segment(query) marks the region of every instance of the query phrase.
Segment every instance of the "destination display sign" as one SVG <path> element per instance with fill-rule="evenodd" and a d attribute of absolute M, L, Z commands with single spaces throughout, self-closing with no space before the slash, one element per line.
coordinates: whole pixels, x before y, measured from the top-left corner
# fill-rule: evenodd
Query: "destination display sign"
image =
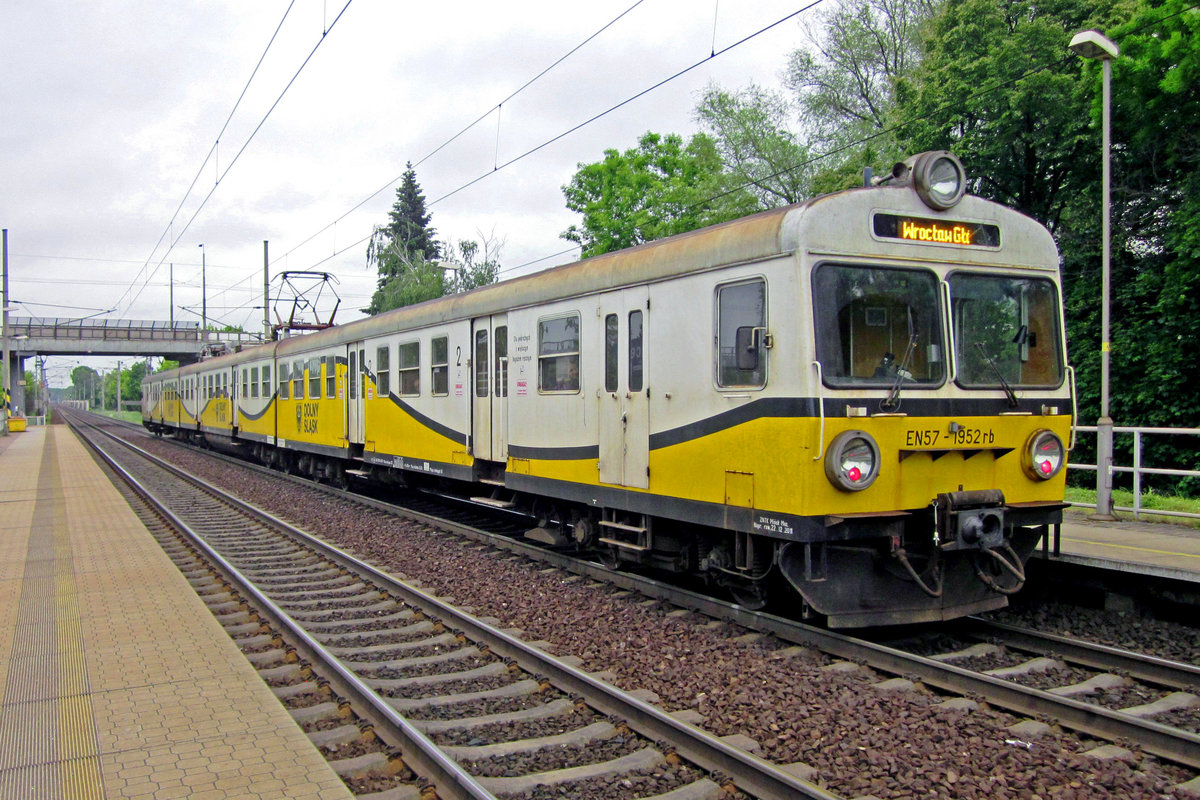
<path fill-rule="evenodd" d="M 874 232 L 876 236 L 918 243 L 935 243 L 975 247 L 1000 247 L 1000 228 L 996 225 L 983 223 L 914 217 L 883 213 L 876 213 L 873 218 Z"/>

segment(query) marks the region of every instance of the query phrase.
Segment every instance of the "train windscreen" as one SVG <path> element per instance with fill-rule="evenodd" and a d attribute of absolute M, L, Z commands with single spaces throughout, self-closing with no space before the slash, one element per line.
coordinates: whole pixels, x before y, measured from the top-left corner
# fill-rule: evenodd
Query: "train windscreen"
<path fill-rule="evenodd" d="M 1059 303 L 1056 289 L 1051 281 L 1020 276 L 954 273 L 949 276 L 958 383 L 965 388 L 993 388 L 1005 384 L 1029 387 L 1058 387 L 1063 381 L 1063 357 L 1059 327 Z"/>
<path fill-rule="evenodd" d="M 825 383 L 834 387 L 857 386 L 891 386 L 897 383 L 929 387 L 941 385 L 945 379 L 944 347 L 937 276 L 930 270 L 878 268 L 826 263 L 817 269 L 813 279 L 817 350 Z"/>

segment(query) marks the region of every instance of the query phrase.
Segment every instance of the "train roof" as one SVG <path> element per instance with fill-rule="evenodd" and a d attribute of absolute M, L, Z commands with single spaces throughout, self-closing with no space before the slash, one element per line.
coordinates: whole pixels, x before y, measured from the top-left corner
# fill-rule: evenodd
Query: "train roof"
<path fill-rule="evenodd" d="M 936 212 L 922 205 L 911 185 L 901 184 L 845 190 L 550 269 L 360 319 L 321 332 L 281 340 L 181 368 L 183 375 L 277 356 L 285 358 L 405 330 L 469 319 L 635 284 L 656 282 L 680 275 L 781 256 L 802 246 L 817 250 L 853 250 L 845 244 L 871 240 L 871 214 L 881 210 L 932 217 L 995 221 L 1006 231 L 1003 252 L 993 253 L 994 264 L 1050 269 L 1045 253 L 1051 252 L 1057 269 L 1057 254 L 1049 231 L 1029 217 L 992 201 L 967 195 L 948 212 Z M 938 246 L 909 243 L 913 256 L 934 261 L 946 260 L 948 251 Z"/>

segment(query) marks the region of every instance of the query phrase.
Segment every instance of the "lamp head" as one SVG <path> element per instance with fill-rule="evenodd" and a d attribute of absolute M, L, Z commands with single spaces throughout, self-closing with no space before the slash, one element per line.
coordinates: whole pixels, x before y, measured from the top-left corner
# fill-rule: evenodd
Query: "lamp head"
<path fill-rule="evenodd" d="M 1088 30 L 1075 34 L 1069 45 L 1069 49 L 1083 58 L 1105 60 L 1119 57 L 1119 47 L 1113 42 L 1098 31 Z"/>

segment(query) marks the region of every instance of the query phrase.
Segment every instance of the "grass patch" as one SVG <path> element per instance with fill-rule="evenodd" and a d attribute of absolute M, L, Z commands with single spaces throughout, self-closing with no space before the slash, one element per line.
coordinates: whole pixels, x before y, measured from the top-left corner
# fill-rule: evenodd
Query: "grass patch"
<path fill-rule="evenodd" d="M 95 410 L 94 412 L 111 418 L 120 419 L 128 422 L 132 422 L 138 424 L 142 424 L 142 416 L 140 411 L 119 411 L 107 410 L 103 411 Z"/>
<path fill-rule="evenodd" d="M 1176 495 L 1165 495 L 1152 492 L 1143 492 L 1141 499 L 1140 515 L 1143 520 L 1157 522 L 1164 522 L 1200 528 L 1200 519 L 1194 519 L 1157 515 L 1152 514 L 1156 510 L 1200 514 L 1200 499 L 1184 497 Z M 1066 502 L 1096 505 L 1096 489 L 1066 487 Z M 1133 491 L 1113 488 L 1112 493 L 1114 507 L 1132 508 L 1134 502 Z M 1113 515 L 1122 520 L 1133 520 L 1133 512 L 1116 510 Z M 1075 510 L 1086 513 L 1092 510 L 1085 508 L 1079 508 Z"/>

